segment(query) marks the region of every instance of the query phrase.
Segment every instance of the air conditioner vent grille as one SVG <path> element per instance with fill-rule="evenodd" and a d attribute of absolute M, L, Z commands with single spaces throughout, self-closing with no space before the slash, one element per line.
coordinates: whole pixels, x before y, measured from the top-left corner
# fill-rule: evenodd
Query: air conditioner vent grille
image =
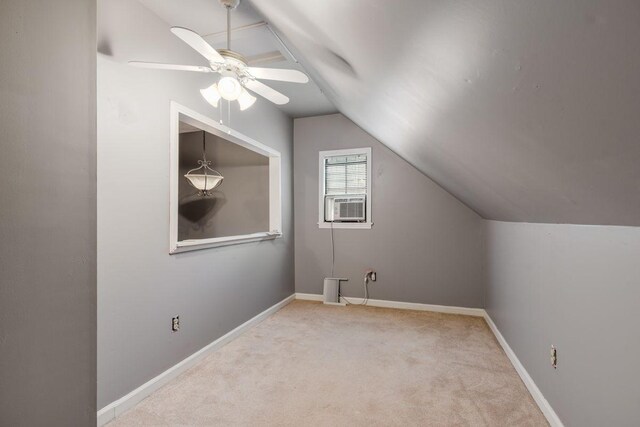
<path fill-rule="evenodd" d="M 364 214 L 363 209 L 364 207 L 362 203 L 352 203 L 346 202 L 348 203 L 340 203 L 340 217 L 345 218 L 356 218 L 363 217 Z"/>
<path fill-rule="evenodd" d="M 342 196 L 332 196 L 328 195 L 325 199 L 325 221 L 332 222 L 362 222 L 366 221 L 366 195 Z"/>

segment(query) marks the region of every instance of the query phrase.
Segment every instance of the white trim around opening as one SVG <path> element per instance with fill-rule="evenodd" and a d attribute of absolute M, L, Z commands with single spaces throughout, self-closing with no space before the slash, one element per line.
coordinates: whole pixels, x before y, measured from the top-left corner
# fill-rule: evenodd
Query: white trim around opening
<path fill-rule="evenodd" d="M 362 148 L 347 149 L 319 151 L 319 162 L 318 181 L 319 185 L 318 200 L 318 228 L 348 229 L 371 229 L 373 225 L 372 216 L 372 202 L 371 198 L 372 190 L 372 151 L 371 147 L 366 147 Z M 333 222 L 333 224 L 325 221 L 325 171 L 324 166 L 326 157 L 337 156 L 359 155 L 364 153 L 367 157 L 367 170 L 366 174 L 367 178 L 366 207 L 366 222 Z"/>
<path fill-rule="evenodd" d="M 170 220 L 169 253 L 173 254 L 181 252 L 259 241 L 275 239 L 282 236 L 281 195 L 281 153 L 208 117 L 186 107 L 172 100 L 170 106 Z M 179 122 L 184 122 L 191 126 L 220 137 L 269 158 L 269 230 L 245 235 L 217 237 L 205 239 L 189 240 L 182 241 L 178 240 L 178 201 L 179 171 Z"/>

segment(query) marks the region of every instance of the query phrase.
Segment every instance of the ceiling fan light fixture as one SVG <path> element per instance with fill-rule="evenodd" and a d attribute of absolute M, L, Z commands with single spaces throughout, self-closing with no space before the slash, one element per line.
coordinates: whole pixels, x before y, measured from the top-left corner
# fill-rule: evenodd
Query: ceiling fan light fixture
<path fill-rule="evenodd" d="M 226 8 L 227 22 L 227 42 L 226 49 L 215 49 L 199 34 L 187 28 L 175 26 L 171 28 L 171 32 L 198 53 L 209 62 L 209 66 L 171 64 L 135 61 L 128 62 L 133 66 L 165 70 L 176 70 L 206 73 L 215 73 L 221 75 L 216 84 L 201 90 L 202 95 L 208 103 L 217 108 L 221 99 L 232 101 L 238 100 L 241 111 L 249 108 L 255 103 L 256 99 L 252 94 L 260 96 L 277 105 L 283 105 L 289 102 L 289 98 L 259 80 L 270 80 L 293 83 L 306 83 L 310 80 L 307 75 L 300 71 L 292 69 L 283 69 L 252 67 L 247 66 L 246 59 L 239 53 L 231 50 L 231 11 L 238 6 L 241 0 L 219 0 L 222 6 Z"/>
<path fill-rule="evenodd" d="M 238 102 L 240 107 L 240 110 L 243 111 L 251 107 L 256 101 L 256 97 L 252 96 L 246 89 L 242 88 L 241 94 L 238 98 Z"/>
<path fill-rule="evenodd" d="M 217 86 L 220 96 L 226 100 L 231 101 L 237 100 L 241 94 L 243 89 L 240 83 L 234 74 L 230 72 L 224 72 L 222 76 L 218 82 Z"/>
<path fill-rule="evenodd" d="M 217 108 L 221 96 L 215 83 L 209 87 L 200 90 L 201 94 L 208 103 Z"/>

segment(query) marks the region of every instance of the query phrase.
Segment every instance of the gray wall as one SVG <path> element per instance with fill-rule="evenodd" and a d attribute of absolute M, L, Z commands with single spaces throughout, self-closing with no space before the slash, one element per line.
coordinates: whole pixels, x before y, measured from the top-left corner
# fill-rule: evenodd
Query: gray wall
<path fill-rule="evenodd" d="M 483 307 L 482 270 L 482 221 L 480 217 L 432 181 L 340 114 L 299 119 L 294 120 L 294 171 L 296 292 L 321 294 L 323 278 L 331 275 L 331 254 L 330 229 L 318 229 L 318 151 L 347 148 L 372 147 L 372 215 L 374 226 L 371 230 L 353 229 L 334 229 L 336 256 L 335 276 L 347 276 L 351 280 L 343 285 L 343 290 L 346 296 L 363 296 L 362 278 L 366 269 L 373 268 L 378 272 L 378 281 L 370 285 L 370 297 L 377 299 L 471 307 Z"/>
<path fill-rule="evenodd" d="M 169 101 L 173 100 L 217 120 L 219 112 L 202 100 L 198 90 L 211 84 L 212 75 L 194 73 L 137 69 L 125 64 L 130 60 L 201 64 L 204 60 L 169 31 L 169 26 L 135 0 L 100 0 L 98 4 L 98 32 L 100 53 L 98 63 L 98 408 L 102 407 L 129 392 L 250 318 L 293 293 L 292 120 L 262 98 L 250 109 L 242 113 L 232 109 L 232 128 L 282 152 L 283 238 L 265 242 L 236 245 L 169 256 Z M 181 317 L 181 332 L 170 333 L 170 318 L 176 315 Z"/>
<path fill-rule="evenodd" d="M 198 166 L 197 161 L 202 159 L 202 132 L 188 132 L 180 134 L 179 163 L 179 181 L 178 236 L 179 241 L 183 240 L 230 236 L 269 231 L 269 158 L 214 135 L 205 132 L 207 159 L 212 162 L 211 167 L 224 177 L 222 184 L 215 189 L 210 196 L 202 197 L 194 187 L 183 177 L 188 171 Z"/>
<path fill-rule="evenodd" d="M 0 415 L 0 426 L 88 426 L 96 423 L 96 278 L 95 113 L 95 2 L 81 0 L 43 1 L 1 0 L 0 5 L 0 218 Z"/>
<path fill-rule="evenodd" d="M 640 228 L 606 226 L 550 225 L 486 221 L 487 271 L 486 309 L 543 394 L 567 426 L 637 426 L 640 421 L 640 377 L 638 365 L 640 358 L 640 342 L 638 328 L 640 324 L 640 288 L 638 284 L 640 276 Z M 552 344 L 558 348 L 559 367 L 555 371 L 549 363 L 549 349 Z"/>

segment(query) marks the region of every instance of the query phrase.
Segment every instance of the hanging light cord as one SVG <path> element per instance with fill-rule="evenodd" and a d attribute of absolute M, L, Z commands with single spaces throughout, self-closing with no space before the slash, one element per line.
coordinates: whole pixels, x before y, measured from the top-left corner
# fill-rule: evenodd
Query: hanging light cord
<path fill-rule="evenodd" d="M 206 133 L 207 132 L 203 131 L 203 161 L 205 180 L 204 190 L 203 191 L 205 195 L 207 192 L 207 170 L 206 149 Z"/>

